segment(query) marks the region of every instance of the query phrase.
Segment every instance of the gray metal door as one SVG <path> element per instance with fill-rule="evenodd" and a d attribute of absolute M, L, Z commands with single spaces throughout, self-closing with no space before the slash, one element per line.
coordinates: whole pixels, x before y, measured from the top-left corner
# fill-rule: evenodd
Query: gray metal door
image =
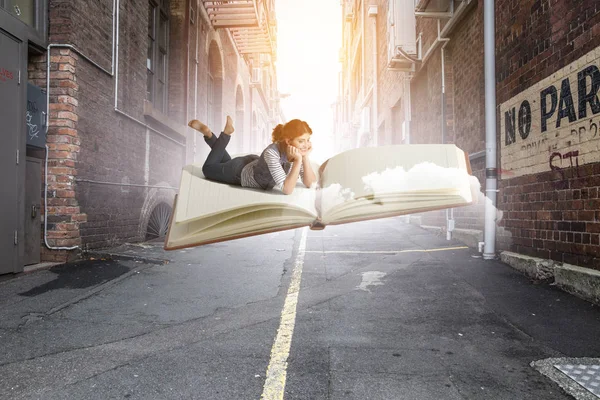
<path fill-rule="evenodd" d="M 42 160 L 37 158 L 27 157 L 26 170 L 25 193 L 25 211 L 24 234 L 25 239 L 24 246 L 24 258 L 23 265 L 35 264 L 40 262 L 41 242 L 41 218 L 42 172 Z"/>
<path fill-rule="evenodd" d="M 23 105 L 21 103 L 22 98 L 19 85 L 19 74 L 21 67 L 21 42 L 0 30 L 0 160 L 0 181 L 1 185 L 0 210 L 0 274 L 20 271 L 17 242 L 17 233 L 19 226 L 19 218 L 22 214 L 18 208 L 18 179 L 17 152 L 19 145 L 19 136 L 21 129 L 19 125 L 24 123 L 21 118 Z"/>

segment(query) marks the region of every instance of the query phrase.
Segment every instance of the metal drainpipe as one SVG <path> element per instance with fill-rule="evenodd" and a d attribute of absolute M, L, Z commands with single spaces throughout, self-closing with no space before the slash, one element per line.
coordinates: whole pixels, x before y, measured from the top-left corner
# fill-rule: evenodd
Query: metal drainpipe
<path fill-rule="evenodd" d="M 484 55 L 485 77 L 485 117 L 486 129 L 486 185 L 485 190 L 487 198 L 485 205 L 485 210 L 484 249 L 483 258 L 488 260 L 496 258 L 495 250 L 496 230 L 496 212 L 497 178 L 496 141 L 496 98 L 495 75 L 495 19 L 494 0 L 484 0 Z"/>
<path fill-rule="evenodd" d="M 446 104 L 445 81 L 445 48 L 449 41 L 449 38 L 440 38 L 440 19 L 437 20 L 438 30 L 438 40 L 446 42 L 442 46 L 440 51 L 441 59 L 441 133 L 441 143 L 445 145 L 447 131 L 446 120 Z M 452 233 L 454 229 L 455 222 L 453 218 L 453 210 L 450 209 L 446 209 L 446 240 L 452 240 Z"/>
<path fill-rule="evenodd" d="M 405 143 L 410 144 L 411 120 L 411 81 L 407 73 L 404 79 L 405 85 L 405 89 L 404 93 L 405 97 L 405 124 L 406 130 Z"/>

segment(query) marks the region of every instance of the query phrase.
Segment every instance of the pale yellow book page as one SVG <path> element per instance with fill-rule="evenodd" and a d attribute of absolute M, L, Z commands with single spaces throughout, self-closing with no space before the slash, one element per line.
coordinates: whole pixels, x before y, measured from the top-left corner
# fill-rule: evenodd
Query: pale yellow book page
<path fill-rule="evenodd" d="M 322 173 L 321 182 L 323 188 L 333 184 L 339 184 L 344 188 L 348 188 L 359 198 L 373 193 L 366 190 L 362 178 L 374 172 L 382 172 L 388 168 L 391 169 L 401 166 L 407 171 L 419 163 L 430 162 L 444 168 L 455 168 L 466 169 L 466 164 L 463 152 L 454 145 L 430 144 L 417 144 L 413 145 L 395 145 L 375 147 L 368 147 L 349 150 L 330 158 Z"/>
<path fill-rule="evenodd" d="M 443 196 L 423 197 L 407 197 L 396 201 L 386 200 L 368 200 L 365 198 L 348 202 L 343 205 L 330 210 L 322 219 L 323 224 L 339 223 L 359 219 L 364 219 L 375 218 L 384 215 L 402 215 L 429 210 L 444 208 L 450 206 L 455 207 L 469 204 L 463 196 L 457 195 L 445 195 Z"/>
<path fill-rule="evenodd" d="M 323 189 L 319 194 L 318 203 L 321 213 L 321 218 L 324 223 L 335 222 L 339 219 L 348 219 L 366 217 L 406 210 L 426 208 L 438 208 L 446 205 L 467 204 L 472 202 L 471 185 L 465 153 L 454 145 L 396 145 L 353 149 L 332 157 L 322 170 L 321 185 Z"/>
<path fill-rule="evenodd" d="M 185 223 L 237 209 L 251 209 L 255 206 L 277 209 L 290 207 L 304 210 L 306 214 L 316 217 L 317 213 L 315 206 L 315 189 L 306 188 L 299 183 L 292 194 L 286 195 L 281 192 L 274 190 L 265 191 L 260 189 L 254 189 L 220 183 L 208 180 L 203 176 L 200 163 L 187 166 L 183 169 L 175 216 L 175 224 Z"/>
<path fill-rule="evenodd" d="M 242 210 L 234 210 L 213 216 L 196 220 L 188 223 L 176 224 L 171 225 L 167 247 L 174 247 L 189 246 L 209 241 L 217 241 L 249 234 L 253 234 L 300 225 L 308 225 L 315 219 L 303 210 L 294 208 L 284 208 L 277 210 L 266 208 L 251 209 L 247 208 Z M 213 218 L 218 216 L 218 221 Z"/>

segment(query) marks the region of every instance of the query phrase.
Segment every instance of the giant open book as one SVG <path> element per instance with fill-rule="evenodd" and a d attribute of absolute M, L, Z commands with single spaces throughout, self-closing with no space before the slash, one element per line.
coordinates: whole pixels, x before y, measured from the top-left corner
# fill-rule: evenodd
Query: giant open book
<path fill-rule="evenodd" d="M 313 229 L 322 229 L 327 225 L 340 224 L 358 221 L 470 205 L 476 198 L 474 191 L 469 160 L 466 154 L 454 145 L 423 144 L 419 145 L 395 145 L 354 149 L 343 152 L 329 159 L 320 166 L 315 166 L 319 184 L 307 189 L 299 183 L 292 194 L 286 195 L 280 192 L 244 188 L 211 181 L 204 178 L 200 164 L 192 164 L 183 168 L 179 191 L 175 200 L 169 228 L 165 243 L 165 249 L 170 250 L 307 226 Z"/>

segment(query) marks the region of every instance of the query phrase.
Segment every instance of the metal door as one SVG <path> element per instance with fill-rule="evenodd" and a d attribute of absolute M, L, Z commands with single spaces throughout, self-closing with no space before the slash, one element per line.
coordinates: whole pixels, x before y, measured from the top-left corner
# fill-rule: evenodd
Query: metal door
<path fill-rule="evenodd" d="M 27 157 L 26 170 L 25 193 L 25 211 L 24 234 L 25 239 L 24 244 L 24 265 L 36 264 L 40 262 L 41 243 L 41 221 L 42 169 L 41 164 L 42 160 L 37 158 Z"/>
<path fill-rule="evenodd" d="M 19 262 L 17 242 L 18 238 L 19 218 L 22 214 L 18 208 L 18 176 L 17 153 L 19 146 L 19 135 L 22 131 L 20 124 L 24 124 L 22 113 L 23 109 L 21 91 L 19 84 L 22 55 L 22 43 L 0 29 L 0 158 L 0 185 L 1 189 L 0 204 L 1 209 L 0 220 L 0 274 L 20 271 L 22 269 Z M 24 153 L 21 158 L 25 161 Z"/>

